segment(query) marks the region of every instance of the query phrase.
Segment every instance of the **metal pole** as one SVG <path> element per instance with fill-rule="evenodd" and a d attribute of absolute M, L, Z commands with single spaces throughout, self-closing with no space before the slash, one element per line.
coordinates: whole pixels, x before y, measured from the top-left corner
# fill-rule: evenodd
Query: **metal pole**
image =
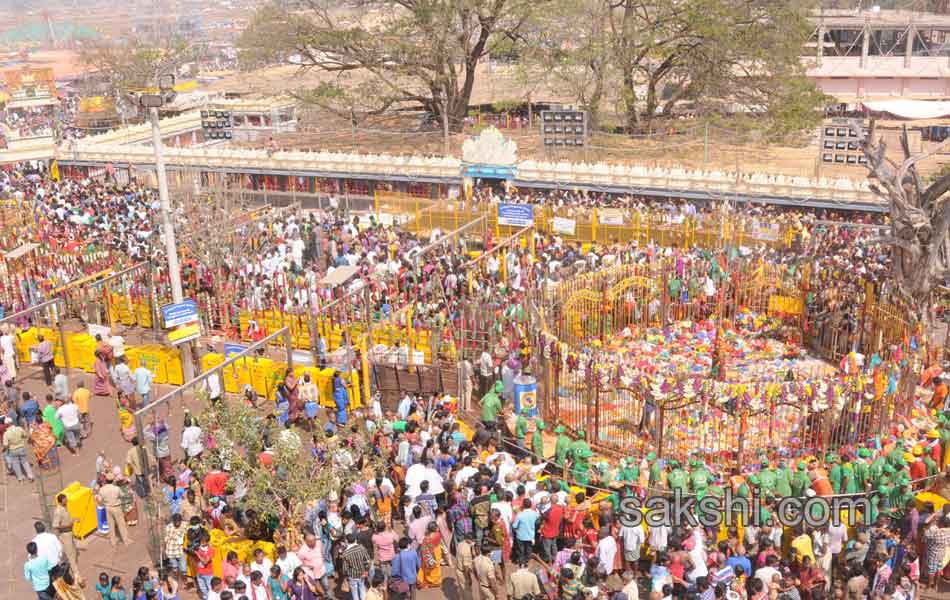
<path fill-rule="evenodd" d="M 160 543 L 155 543 L 154 536 L 155 529 L 157 525 L 154 521 L 158 516 L 152 513 L 154 506 L 149 505 L 151 494 L 148 494 L 144 502 L 144 509 L 146 520 L 146 527 L 149 536 L 148 545 L 148 549 L 154 564 L 161 564 Z M 143 470 L 143 475 L 146 480 L 146 485 L 150 485 L 150 464 L 144 444 L 144 429 L 142 415 L 137 412 L 134 417 L 136 436 L 139 442 L 138 447 L 138 457 Z"/>
<path fill-rule="evenodd" d="M 704 132 L 704 156 L 703 165 L 704 171 L 708 169 L 708 153 L 709 131 L 709 124 L 706 122 Z"/>
<path fill-rule="evenodd" d="M 64 372 L 67 383 L 67 389 L 71 389 L 70 382 L 70 360 L 67 346 L 64 323 L 65 315 L 65 304 L 61 298 L 58 300 L 56 305 L 58 309 L 58 327 L 62 352 L 64 361 Z"/>
<path fill-rule="evenodd" d="M 289 327 L 284 327 L 284 341 L 287 354 L 287 364 L 289 369 L 293 369 L 293 350 L 292 339 Z"/>
<path fill-rule="evenodd" d="M 174 227 L 172 222 L 167 180 L 163 151 L 163 145 L 160 130 L 158 109 L 153 107 L 149 109 L 152 132 L 153 146 L 155 156 L 163 229 L 173 300 L 177 304 L 183 301 L 183 294 L 179 262 Z M 191 347 L 190 342 L 181 345 L 183 374 L 186 382 L 194 378 Z"/>
<path fill-rule="evenodd" d="M 155 288 L 154 273 L 154 265 L 147 263 L 147 286 L 149 297 L 149 309 L 154 333 L 156 340 L 160 338 L 161 334 L 157 306 L 157 293 Z"/>

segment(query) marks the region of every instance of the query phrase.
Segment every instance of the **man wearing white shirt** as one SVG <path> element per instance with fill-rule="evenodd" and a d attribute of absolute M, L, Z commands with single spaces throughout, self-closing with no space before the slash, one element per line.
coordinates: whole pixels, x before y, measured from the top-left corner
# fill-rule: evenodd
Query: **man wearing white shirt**
<path fill-rule="evenodd" d="M 598 558 L 600 567 L 603 568 L 608 576 L 613 572 L 616 558 L 617 548 L 616 541 L 610 533 L 609 527 L 602 527 L 598 533 L 599 540 L 596 549 L 596 554 Z"/>
<path fill-rule="evenodd" d="M 63 547 L 61 542 L 57 536 L 47 531 L 44 523 L 38 521 L 33 524 L 37 535 L 31 541 L 37 545 L 37 556 L 45 558 L 50 566 L 50 574 L 51 580 L 59 577 L 59 569 L 63 554 Z"/>
<path fill-rule="evenodd" d="M 622 525 L 619 534 L 622 544 L 623 557 L 625 565 L 635 567 L 640 559 L 640 551 L 646 537 L 642 525 L 629 526 L 627 525 Z"/>
<path fill-rule="evenodd" d="M 188 459 L 194 458 L 200 455 L 203 451 L 202 432 L 201 428 L 196 425 L 189 416 L 185 420 L 184 424 L 185 428 L 182 433 L 181 447 L 185 452 Z"/>
<path fill-rule="evenodd" d="M 510 492 L 504 492 L 504 498 L 495 502 L 491 503 L 490 507 L 492 510 L 497 509 L 501 515 L 502 518 L 510 529 L 514 516 L 512 507 L 510 502 L 513 496 Z"/>
<path fill-rule="evenodd" d="M 56 416 L 62 421 L 65 432 L 65 440 L 68 448 L 74 452 L 81 444 L 81 438 L 80 415 L 77 405 L 73 403 L 71 399 L 67 399 L 65 403 L 56 412 Z"/>
<path fill-rule="evenodd" d="M 665 525 L 653 526 L 651 525 L 649 529 L 649 545 L 654 554 L 660 551 L 666 551 L 668 544 L 668 540 L 670 533 L 670 527 Z"/>
<path fill-rule="evenodd" d="M 124 356 L 124 338 L 121 336 L 115 335 L 108 338 L 108 343 L 112 348 L 114 357 L 117 358 Z"/>
<path fill-rule="evenodd" d="M 697 527 L 693 531 L 692 537 L 693 547 L 689 552 L 689 556 L 694 566 L 687 576 L 687 580 L 692 583 L 696 582 L 697 578 L 708 576 L 707 559 L 707 554 L 704 539 L 701 528 Z"/>
<path fill-rule="evenodd" d="M 456 488 L 460 488 L 473 476 L 478 473 L 478 469 L 471 466 L 471 457 L 465 457 L 465 464 L 455 476 L 454 481 L 456 485 Z"/>
<path fill-rule="evenodd" d="M 289 574 L 288 577 L 293 574 L 294 570 L 302 564 L 295 552 L 290 552 L 285 547 L 281 546 L 277 548 L 277 559 L 275 564 L 281 569 L 281 575 Z"/>

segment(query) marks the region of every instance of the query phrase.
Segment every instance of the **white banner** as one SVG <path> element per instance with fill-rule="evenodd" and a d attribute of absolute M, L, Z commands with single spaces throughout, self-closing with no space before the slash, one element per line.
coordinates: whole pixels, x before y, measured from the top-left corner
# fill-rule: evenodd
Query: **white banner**
<path fill-rule="evenodd" d="M 598 220 L 600 224 L 611 225 L 624 225 L 624 214 L 622 209 L 612 208 L 602 208 L 597 210 Z"/>
<path fill-rule="evenodd" d="M 554 232 L 572 236 L 575 236 L 576 226 L 576 220 L 559 217 L 553 217 L 552 226 Z"/>

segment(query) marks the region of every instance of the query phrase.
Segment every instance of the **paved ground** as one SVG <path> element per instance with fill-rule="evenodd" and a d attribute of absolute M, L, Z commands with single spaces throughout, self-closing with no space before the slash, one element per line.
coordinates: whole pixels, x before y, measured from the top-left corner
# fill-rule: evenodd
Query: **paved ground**
<path fill-rule="evenodd" d="M 114 401 L 104 398 L 94 398 L 90 408 L 94 425 L 91 435 L 76 456 L 60 448 L 61 468 L 35 484 L 19 483 L 0 469 L 0 547 L 0 599 L 33 597 L 31 588 L 22 575 L 22 564 L 26 557 L 25 545 L 34 536 L 33 523 L 42 518 L 40 489 L 41 483 L 49 497 L 74 481 L 89 482 L 94 478 L 97 452 L 102 451 L 111 461 L 121 463 L 130 445 L 121 437 Z M 121 576 L 128 588 L 138 567 L 149 564 L 145 518 L 140 504 L 140 521 L 138 526 L 130 528 L 132 546 L 112 548 L 107 539 L 94 534 L 80 543 L 79 568 L 81 575 L 92 585 L 101 571 Z M 445 598 L 452 600 L 471 597 L 467 594 L 461 595 L 452 569 L 443 568 L 443 589 L 419 591 L 418 600 Z M 47 392 L 40 369 L 28 366 L 21 370 L 20 382 L 22 388 L 43 398 Z M 177 443 L 182 429 L 183 406 L 176 401 L 168 413 L 162 411 L 171 428 L 171 445 L 174 456 L 181 452 Z M 950 599 L 950 585 L 943 584 L 938 592 L 929 592 L 922 595 L 925 600 Z M 91 388 L 92 376 L 75 370 L 71 374 L 71 386 L 82 380 Z M 158 386 L 156 398 L 173 389 L 169 386 Z M 184 598 L 193 597 L 185 593 Z"/>
<path fill-rule="evenodd" d="M 19 482 L 0 468 L 0 595 L 0 599 L 33 597 L 31 588 L 22 575 L 22 564 L 26 558 L 25 545 L 34 536 L 33 523 L 43 517 L 40 491 L 42 486 L 49 498 L 75 480 L 87 485 L 94 479 L 97 452 L 102 451 L 111 462 L 121 464 L 130 445 L 121 436 L 114 400 L 94 396 L 90 408 L 93 425 L 92 433 L 76 456 L 60 447 L 60 470 L 46 474 L 41 480 L 37 471 L 37 483 Z M 140 520 L 138 525 L 129 529 L 133 542 L 130 546 L 111 547 L 107 538 L 94 534 L 79 543 L 79 571 L 92 586 L 100 572 L 121 576 L 128 590 L 137 568 L 150 563 L 148 555 L 148 539 L 143 507 L 139 503 Z M 169 409 L 159 410 L 159 416 L 166 416 L 171 430 L 172 455 L 178 457 L 184 407 L 176 401 Z M 48 391 L 39 368 L 26 365 L 18 375 L 21 388 L 43 398 Z M 445 577 L 444 590 L 421 590 L 418 595 L 421 600 L 440 598 L 457 598 L 451 570 L 444 570 Z M 91 388 L 92 375 L 73 369 L 70 373 L 72 389 L 81 380 Z M 155 399 L 172 390 L 173 386 L 156 386 Z M 187 399 L 188 408 L 197 409 L 197 404 Z M 131 337 L 126 334 L 127 343 Z"/>

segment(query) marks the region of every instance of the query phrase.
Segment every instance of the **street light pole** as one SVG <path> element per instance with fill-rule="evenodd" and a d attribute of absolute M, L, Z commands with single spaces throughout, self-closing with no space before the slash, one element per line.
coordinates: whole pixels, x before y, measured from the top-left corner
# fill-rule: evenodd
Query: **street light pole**
<path fill-rule="evenodd" d="M 184 300 L 174 227 L 172 220 L 163 152 L 164 148 L 160 131 L 158 107 L 151 107 L 149 110 L 159 192 L 160 208 L 162 217 L 163 235 L 165 244 L 173 302 L 180 303 Z M 192 380 L 194 375 L 190 342 L 186 342 L 181 346 L 183 374 L 185 382 Z"/>

